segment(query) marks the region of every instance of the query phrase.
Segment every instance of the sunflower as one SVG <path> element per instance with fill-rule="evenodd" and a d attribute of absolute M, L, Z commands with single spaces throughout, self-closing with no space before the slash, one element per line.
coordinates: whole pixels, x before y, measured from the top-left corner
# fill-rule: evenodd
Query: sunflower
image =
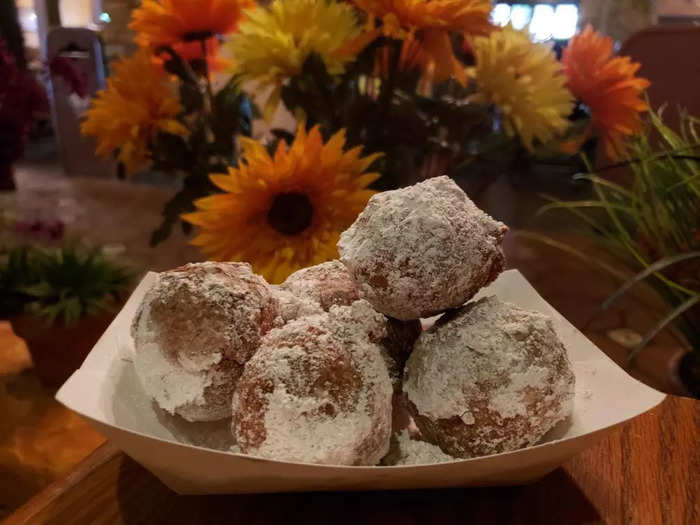
<path fill-rule="evenodd" d="M 274 283 L 282 282 L 288 275 L 300 268 L 320 263 L 337 257 L 336 244 L 342 231 L 352 223 L 374 192 L 366 188 L 380 175 L 365 172 L 379 154 L 361 157 L 361 146 L 345 151 L 345 131 L 341 130 L 324 143 L 317 125 L 307 133 L 302 124 L 291 147 L 281 140 L 273 156 L 258 142 L 242 137 L 242 159 L 237 168 L 230 168 L 227 174 L 210 175 L 212 182 L 225 192 L 194 201 L 198 211 L 181 216 L 185 220 L 200 228 L 192 242 L 207 256 L 216 260 L 238 260 L 250 262 L 255 270 Z"/>
<path fill-rule="evenodd" d="M 404 40 L 398 65 L 403 68 L 412 63 L 421 66 L 426 77 L 433 81 L 440 81 L 453 77 L 462 83 L 466 82 L 465 68 L 454 55 L 449 31 L 460 32 L 470 36 L 487 34 L 494 28 L 489 20 L 492 7 L 492 0 L 354 0 L 356 5 L 370 15 L 370 24 L 374 24 L 374 17 L 381 19 L 382 25 L 380 32 L 393 38 Z M 413 60 L 405 60 L 408 55 Z"/>
<path fill-rule="evenodd" d="M 567 117 L 573 109 L 573 97 L 565 85 L 566 79 L 561 72 L 560 65 L 551 49 L 545 45 L 533 43 L 525 31 L 518 31 L 509 26 L 500 31 L 496 31 L 487 37 L 478 37 L 472 40 L 472 48 L 475 60 L 474 74 L 479 90 L 478 100 L 495 104 L 502 111 L 504 127 L 509 135 L 519 134 L 524 145 L 531 150 L 535 139 L 545 143 L 564 132 L 568 125 Z"/>
<path fill-rule="evenodd" d="M 632 62 L 629 57 L 613 57 L 613 40 L 598 33 L 589 25 L 578 35 L 573 38 L 563 53 L 562 62 L 568 85 L 573 94 L 590 108 L 594 127 L 603 142 L 606 154 L 612 160 L 618 160 L 626 154 L 625 137 L 637 135 L 642 131 L 643 124 L 641 114 L 649 109 L 640 96 L 650 84 L 648 80 L 635 76 L 642 64 Z"/>
<path fill-rule="evenodd" d="M 133 172 L 146 165 L 149 159 L 148 145 L 160 131 L 180 135 L 187 135 L 187 129 L 175 118 L 182 110 L 173 89 L 162 69 L 153 64 L 152 57 L 148 50 L 142 49 L 132 56 L 118 61 L 114 64 L 114 74 L 108 78 L 106 88 L 98 93 L 81 127 L 82 133 L 93 136 L 97 139 L 96 153 L 107 157 L 118 150 L 118 158 L 125 166 L 128 172 Z"/>
<path fill-rule="evenodd" d="M 313 53 L 319 54 L 331 76 L 342 73 L 347 62 L 351 60 L 360 49 L 355 46 L 354 53 L 346 52 L 361 30 L 352 7 L 343 3 L 323 0 L 275 0 L 268 8 L 258 7 L 246 11 L 246 19 L 241 25 L 238 32 L 230 40 L 230 51 L 236 63 L 235 72 L 241 75 L 243 79 L 256 81 L 259 87 L 275 86 L 268 100 L 266 114 L 270 114 L 278 102 L 282 84 L 286 78 L 299 74 L 306 59 Z"/>
<path fill-rule="evenodd" d="M 136 42 L 142 46 L 170 46 L 182 41 L 200 40 L 219 34 L 227 34 L 233 32 L 237 27 L 242 15 L 242 9 L 253 5 L 253 0 L 143 0 L 141 6 L 132 12 L 132 20 L 129 26 L 136 34 Z"/>

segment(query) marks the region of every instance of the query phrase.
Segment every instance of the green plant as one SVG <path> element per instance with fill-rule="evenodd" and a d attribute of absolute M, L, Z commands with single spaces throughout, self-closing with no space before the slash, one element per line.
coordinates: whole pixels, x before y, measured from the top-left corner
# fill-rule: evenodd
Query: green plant
<path fill-rule="evenodd" d="M 98 248 L 88 248 L 75 244 L 68 244 L 58 250 L 44 251 L 33 247 L 21 246 L 8 251 L 0 262 L 0 314 L 4 317 L 24 313 L 38 316 L 51 323 L 60 319 L 67 325 L 74 323 L 86 315 L 94 315 L 111 307 L 127 290 L 132 277 L 130 270 L 106 257 Z"/>
<path fill-rule="evenodd" d="M 22 289 L 37 282 L 39 273 L 36 259 L 34 255 L 35 250 L 28 246 L 22 246 L 5 252 L 0 251 L 0 318 L 6 318 L 22 310 L 29 297 Z"/>
<path fill-rule="evenodd" d="M 627 281 L 601 305 L 605 310 L 637 283 L 645 282 L 652 286 L 668 305 L 669 311 L 643 338 L 642 342 L 628 354 L 631 362 L 660 331 L 672 324 L 682 331 L 691 349 L 700 352 L 700 136 L 698 132 L 698 120 L 685 114 L 681 114 L 681 130 L 677 134 L 663 123 L 662 112 L 651 113 L 647 132 L 630 143 L 629 161 L 593 172 L 578 177 L 591 182 L 594 197 L 583 201 L 563 202 L 549 197 L 550 203 L 541 209 L 540 214 L 555 210 L 565 210 L 575 215 L 603 248 L 623 264 L 626 273 L 602 261 L 593 261 L 597 267 Z M 629 183 L 619 183 L 600 176 L 608 168 L 629 168 L 631 179 Z M 559 247 L 586 260 L 591 258 L 572 247 L 534 234 L 528 235 Z"/>

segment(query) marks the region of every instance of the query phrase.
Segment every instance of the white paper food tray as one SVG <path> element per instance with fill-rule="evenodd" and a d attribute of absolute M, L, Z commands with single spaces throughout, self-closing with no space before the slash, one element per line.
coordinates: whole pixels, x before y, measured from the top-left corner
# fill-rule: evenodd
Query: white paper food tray
<path fill-rule="evenodd" d="M 405 489 L 468 486 L 509 485 L 531 482 L 547 474 L 568 459 L 601 439 L 618 425 L 658 405 L 666 397 L 629 376 L 539 296 L 519 272 L 512 270 L 504 273 L 479 295 L 493 295 L 527 309 L 536 310 L 551 316 L 555 327 L 566 347 L 576 375 L 576 394 L 572 418 L 549 433 L 542 444 L 513 452 L 432 465 L 381 467 L 351 467 L 304 464 L 270 460 L 180 443 L 175 436 L 182 434 L 180 419 L 168 417 L 155 408 L 140 386 L 132 363 L 133 343 L 130 333 L 131 320 L 145 292 L 153 281 L 154 273 L 145 277 L 81 366 L 55 395 L 57 400 L 88 419 L 98 431 L 178 493 L 191 494 L 252 493 L 292 491 Z M 212 424 L 209 437 L 213 440 L 227 435 L 226 426 Z"/>

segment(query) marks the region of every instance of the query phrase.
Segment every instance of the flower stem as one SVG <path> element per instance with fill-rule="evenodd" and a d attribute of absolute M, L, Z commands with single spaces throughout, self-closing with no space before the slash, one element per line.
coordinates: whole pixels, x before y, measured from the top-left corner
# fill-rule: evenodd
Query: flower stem
<path fill-rule="evenodd" d="M 201 45 L 204 75 L 205 79 L 205 95 L 203 101 L 204 120 L 206 135 L 206 141 L 210 144 L 216 140 L 212 129 L 210 123 L 213 112 L 214 100 L 213 91 L 210 78 L 209 66 L 207 58 L 206 38 L 199 39 Z"/>
<path fill-rule="evenodd" d="M 204 71 L 204 76 L 205 76 L 207 92 L 209 99 L 213 101 L 213 92 L 211 84 L 209 66 L 207 58 L 206 39 L 202 38 L 200 42 L 202 50 L 202 54 Z"/>
<path fill-rule="evenodd" d="M 397 71 L 398 67 L 400 50 L 395 49 L 396 45 L 388 45 L 389 59 L 389 68 L 386 83 L 382 82 L 382 91 L 380 95 L 382 99 L 381 105 L 383 106 L 384 114 L 388 116 L 390 112 L 390 107 L 392 100 L 395 87 Z"/>

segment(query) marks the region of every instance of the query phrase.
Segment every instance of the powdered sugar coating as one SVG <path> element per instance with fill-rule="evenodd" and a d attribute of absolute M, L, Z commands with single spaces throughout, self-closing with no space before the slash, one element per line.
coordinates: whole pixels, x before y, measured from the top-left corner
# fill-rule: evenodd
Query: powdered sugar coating
<path fill-rule="evenodd" d="M 419 321 L 401 321 L 387 317 L 379 313 L 366 300 L 357 300 L 347 307 L 340 307 L 334 306 L 330 310 L 335 321 L 331 324 L 337 335 L 347 342 L 358 337 L 366 337 L 370 342 L 379 345 L 388 373 L 395 391 L 400 392 L 404 365 L 422 329 Z"/>
<path fill-rule="evenodd" d="M 434 464 L 455 461 L 453 457 L 444 453 L 439 447 L 427 442 L 412 438 L 408 430 L 405 429 L 392 439 L 392 449 L 388 456 L 381 462 L 385 465 L 402 465 L 407 466 L 411 465 Z"/>
<path fill-rule="evenodd" d="M 333 306 L 349 306 L 359 300 L 356 284 L 346 267 L 337 259 L 294 272 L 282 285 L 273 287 L 274 293 L 279 300 L 283 319 L 288 321 L 330 310 Z M 381 318 L 385 324 L 386 336 L 380 339 L 373 339 L 369 333 L 372 342 L 380 344 L 395 390 L 400 391 L 403 369 L 406 360 L 421 329 L 420 322 L 416 320 L 405 322 L 383 316 L 377 317 L 376 311 L 372 310 L 372 316 L 375 321 Z M 368 333 L 375 329 L 370 324 L 364 328 Z"/>
<path fill-rule="evenodd" d="M 303 300 L 309 300 L 319 305 L 323 311 L 327 311 L 333 306 L 347 306 L 359 299 L 357 288 L 352 277 L 344 265 L 337 259 L 302 269 L 290 275 L 280 287 L 290 292 L 295 296 Z"/>
<path fill-rule="evenodd" d="M 159 274 L 150 290 L 146 293 L 132 324 L 132 333 L 135 344 L 135 368 L 144 389 L 162 409 L 172 414 L 177 414 L 189 421 L 210 421 L 230 417 L 233 390 L 246 362 L 258 348 L 262 336 L 281 321 L 278 302 L 270 293 L 269 286 L 262 278 L 252 273 L 250 265 L 242 263 L 221 263 L 207 262 L 186 265 L 177 269 Z"/>
<path fill-rule="evenodd" d="M 421 329 L 420 322 L 416 320 L 405 322 L 390 318 L 378 313 L 365 301 L 359 301 L 356 285 L 345 266 L 339 261 L 335 260 L 297 271 L 293 274 L 280 286 L 272 286 L 273 293 L 280 303 L 281 315 L 285 322 L 328 311 L 336 306 L 350 306 L 357 302 L 363 306 L 358 308 L 365 310 L 367 322 L 365 326 L 357 326 L 357 330 L 365 331 L 372 342 L 380 345 L 395 391 L 401 391 L 401 379 L 405 362 Z M 378 327 L 377 323 L 381 324 L 382 337 L 375 337 Z M 359 319 L 357 310 L 354 315 L 355 320 Z"/>
<path fill-rule="evenodd" d="M 368 341 L 374 344 L 379 344 L 388 337 L 386 317 L 375 310 L 367 301 L 358 300 L 347 306 L 334 306 L 330 308 L 326 325 L 345 345 L 351 345 L 359 341 Z"/>
<path fill-rule="evenodd" d="M 278 285 L 271 285 L 272 295 L 278 300 L 280 307 L 280 315 L 284 322 L 288 322 L 303 317 L 323 313 L 323 310 L 318 303 L 311 299 L 304 297 L 299 297 Z"/>
<path fill-rule="evenodd" d="M 382 192 L 373 196 L 355 222 L 342 234 L 338 245 L 341 260 L 347 267 L 357 284 L 360 297 L 366 299 L 380 312 L 401 320 L 410 320 L 430 316 L 461 305 L 492 280 L 503 270 L 505 262 L 500 244 L 508 228 L 481 211 L 449 177 L 440 176 L 400 190 Z"/>
<path fill-rule="evenodd" d="M 299 270 L 290 275 L 284 283 L 272 286 L 273 293 L 280 303 L 281 315 L 285 322 L 307 316 L 321 313 L 336 305 L 350 305 L 359 298 L 356 286 L 345 266 L 339 261 L 335 260 Z"/>
<path fill-rule="evenodd" d="M 374 326 L 379 337 L 383 328 L 381 317 L 366 303 L 359 301 L 350 306 L 332 307 L 330 312 L 298 319 L 270 332 L 264 339 L 259 351 L 247 364 L 233 398 L 234 434 L 237 442 L 244 453 L 275 459 L 324 464 L 349 465 L 375 465 L 388 451 L 391 428 L 391 383 L 378 346 L 369 340 L 367 326 Z"/>
<path fill-rule="evenodd" d="M 456 457 L 471 457 L 513 450 L 534 444 L 557 423 L 571 414 L 575 380 L 565 349 L 555 332 L 550 319 L 542 314 L 526 311 L 491 296 L 447 314 L 432 328 L 420 336 L 406 365 L 404 380 L 404 391 L 417 424 L 425 438 L 439 445 L 442 450 Z"/>

